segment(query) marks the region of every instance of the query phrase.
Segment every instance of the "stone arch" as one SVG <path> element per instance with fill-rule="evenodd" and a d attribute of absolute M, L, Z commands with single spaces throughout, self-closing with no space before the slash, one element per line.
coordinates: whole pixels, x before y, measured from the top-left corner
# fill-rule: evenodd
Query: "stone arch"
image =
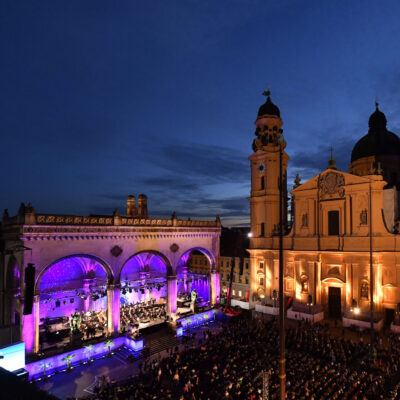
<path fill-rule="evenodd" d="M 37 275 L 35 283 L 35 295 L 39 294 L 39 289 L 40 283 L 43 277 L 48 270 L 56 264 L 64 260 L 76 257 L 77 258 L 85 258 L 90 259 L 96 261 L 99 265 L 103 267 L 107 277 L 107 283 L 110 284 L 114 282 L 114 277 L 111 269 L 109 265 L 103 260 L 97 256 L 89 254 L 81 253 L 76 254 L 72 254 L 59 258 L 52 262 L 47 266 Z M 84 268 L 85 267 L 81 266 L 84 273 Z"/>
<path fill-rule="evenodd" d="M 166 269 L 166 276 L 170 274 L 172 270 L 172 266 L 170 261 L 167 256 L 160 252 L 155 250 L 142 250 L 135 253 L 125 260 L 120 269 L 116 278 L 115 284 L 116 283 L 120 283 L 121 281 L 121 275 L 125 267 L 129 262 L 130 261 L 139 255 L 147 253 L 158 257 L 164 262 Z"/>
<path fill-rule="evenodd" d="M 210 272 L 216 270 L 217 264 L 216 265 L 216 260 L 212 252 L 205 248 L 201 247 L 193 247 L 184 251 L 181 256 L 178 263 L 178 267 L 182 264 L 180 263 L 185 263 L 189 257 L 192 251 L 197 251 L 203 254 L 208 260 L 210 264 Z"/>

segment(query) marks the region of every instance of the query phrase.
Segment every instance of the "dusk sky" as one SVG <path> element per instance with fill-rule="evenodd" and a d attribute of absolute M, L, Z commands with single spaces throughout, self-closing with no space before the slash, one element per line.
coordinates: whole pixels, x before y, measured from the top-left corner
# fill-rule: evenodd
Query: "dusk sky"
<path fill-rule="evenodd" d="M 84 215 L 109 214 L 117 207 L 125 214 L 126 195 L 146 193 L 150 216 L 170 217 L 175 210 L 179 217 L 213 218 L 219 213 L 224 225 L 245 224 L 249 219 L 250 168 L 247 157 L 251 155 L 258 107 L 266 100 L 261 94 L 270 84 L 272 101 L 280 108 L 289 161 L 289 189 L 297 172 L 305 181 L 326 168 L 332 146 L 339 169 L 347 171 L 353 146 L 368 130 L 368 120 L 377 98 L 388 120 L 388 129 L 400 134 L 400 1 L 274 1 L 258 0 L 104 1 L 27 1 L 5 0 L 0 4 L 0 89 L 1 177 L 0 208 L 15 214 L 21 202 L 32 202 L 37 212 Z"/>

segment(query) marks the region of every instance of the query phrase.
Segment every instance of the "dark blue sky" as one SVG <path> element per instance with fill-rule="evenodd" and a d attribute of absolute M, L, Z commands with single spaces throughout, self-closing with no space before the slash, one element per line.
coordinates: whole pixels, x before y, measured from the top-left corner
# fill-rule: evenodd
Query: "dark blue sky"
<path fill-rule="evenodd" d="M 304 181 L 326 168 L 331 145 L 340 169 L 347 170 L 353 145 L 366 131 L 376 96 L 387 117 L 389 130 L 400 134 L 400 3 L 396 1 L 268 1 L 262 0 L 186 1 L 26 1 L 4 0 L 0 6 L 0 79 L 1 179 L 0 206 L 15 214 L 20 202 L 32 202 L 38 212 L 75 214 L 110 213 L 118 206 L 124 213 L 126 195 L 147 193 L 150 215 L 170 216 L 174 210 L 181 216 L 215 217 L 219 213 L 226 225 L 248 221 L 249 165 L 257 109 L 265 100 L 261 93 L 270 83 L 273 102 L 280 107 L 290 162 L 289 166 L 290 188 L 294 174 L 299 172 Z"/>

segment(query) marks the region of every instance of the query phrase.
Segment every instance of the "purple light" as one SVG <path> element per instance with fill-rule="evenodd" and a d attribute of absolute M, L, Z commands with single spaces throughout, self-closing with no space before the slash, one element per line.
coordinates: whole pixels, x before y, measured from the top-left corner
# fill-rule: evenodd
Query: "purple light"
<path fill-rule="evenodd" d="M 114 332 L 118 332 L 119 331 L 120 319 L 120 289 L 118 288 L 114 288 L 113 295 L 113 324 Z"/>
<path fill-rule="evenodd" d="M 168 301 L 167 310 L 168 314 L 174 313 L 173 314 L 177 313 L 176 312 L 177 290 L 177 281 L 175 277 L 171 279 L 168 279 Z"/>
<path fill-rule="evenodd" d="M 203 313 L 191 315 L 187 317 L 179 319 L 177 321 L 178 325 L 180 323 L 183 329 L 187 329 L 192 327 L 201 325 L 206 323 L 214 319 L 215 312 L 214 310 L 210 310 Z"/>
<path fill-rule="evenodd" d="M 30 379 L 35 379 L 43 375 L 43 364 L 51 365 L 46 369 L 46 373 L 51 373 L 55 371 L 61 371 L 66 369 L 67 367 L 66 361 L 61 360 L 68 355 L 73 355 L 71 366 L 82 361 L 87 361 L 89 357 L 88 349 L 84 348 L 61 354 L 34 362 L 26 365 L 25 368 L 29 373 Z M 128 337 L 120 337 L 113 339 L 115 349 L 124 345 L 125 345 L 136 351 L 141 351 L 145 346 L 142 338 L 136 341 Z M 107 347 L 104 347 L 105 341 L 94 345 L 90 352 L 90 359 L 98 358 L 108 353 Z"/>
<path fill-rule="evenodd" d="M 34 349 L 35 333 L 35 325 L 34 314 L 35 316 L 34 309 L 31 314 L 27 315 L 23 315 L 23 341 L 25 342 L 25 346 L 26 352 L 27 354 L 32 353 L 33 353 Z"/>

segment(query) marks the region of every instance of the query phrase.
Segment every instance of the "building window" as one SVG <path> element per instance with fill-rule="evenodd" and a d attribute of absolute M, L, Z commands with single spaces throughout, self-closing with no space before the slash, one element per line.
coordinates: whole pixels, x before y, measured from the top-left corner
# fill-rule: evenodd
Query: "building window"
<path fill-rule="evenodd" d="M 259 263 L 259 268 L 262 269 L 264 268 L 264 262 L 263 261 Z"/>
<path fill-rule="evenodd" d="M 264 277 L 260 277 L 259 280 L 259 285 L 262 286 L 264 285 Z"/>
<path fill-rule="evenodd" d="M 226 267 L 229 267 L 229 260 L 227 260 L 226 263 Z"/>
<path fill-rule="evenodd" d="M 265 225 L 266 224 L 262 223 L 261 224 L 260 236 L 264 237 L 263 236 L 265 235 Z"/>
<path fill-rule="evenodd" d="M 265 179 L 263 175 L 260 179 L 260 190 L 264 190 L 265 188 Z"/>
<path fill-rule="evenodd" d="M 246 285 L 249 284 L 249 281 L 247 277 L 246 276 L 245 281 Z"/>
<path fill-rule="evenodd" d="M 249 268 L 249 263 L 247 262 L 246 261 L 245 266 L 246 270 L 250 269 Z"/>
<path fill-rule="evenodd" d="M 233 273 L 232 276 L 232 281 L 235 282 L 236 281 L 235 278 L 235 273 Z"/>
<path fill-rule="evenodd" d="M 242 291 L 240 290 L 239 289 L 238 294 L 241 298 L 242 294 Z"/>
<path fill-rule="evenodd" d="M 232 290 L 232 294 L 235 295 L 236 294 L 235 290 Z"/>
<path fill-rule="evenodd" d="M 328 214 L 328 235 L 339 235 L 339 211 L 335 210 L 333 211 L 329 211 Z"/>

